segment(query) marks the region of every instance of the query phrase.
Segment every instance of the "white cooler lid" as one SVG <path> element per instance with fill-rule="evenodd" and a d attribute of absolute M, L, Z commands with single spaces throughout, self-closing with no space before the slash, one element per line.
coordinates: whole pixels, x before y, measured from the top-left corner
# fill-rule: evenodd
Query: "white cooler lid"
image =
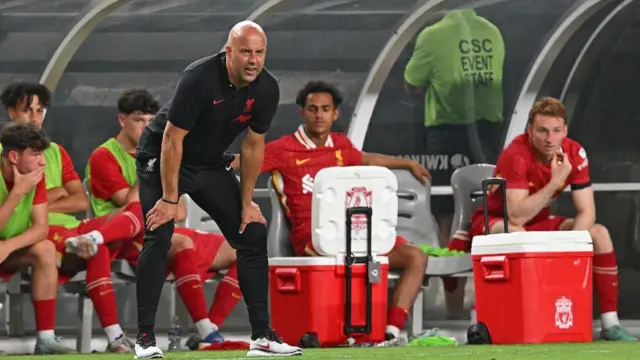
<path fill-rule="evenodd" d="M 275 257 L 269 258 L 269 265 L 272 266 L 333 266 L 337 265 L 344 266 L 344 256 L 340 255 L 335 256 L 326 256 L 304 257 Z M 374 261 L 378 261 L 382 264 L 388 264 L 388 257 L 384 256 L 373 256 Z"/>
<path fill-rule="evenodd" d="M 493 234 L 489 235 L 475 236 L 472 241 L 471 255 L 477 255 L 501 254 L 535 252 L 540 253 L 573 252 L 589 252 L 593 251 L 593 243 L 588 231 L 533 231 L 529 232 L 516 232 L 504 234 Z"/>
<path fill-rule="evenodd" d="M 319 255 L 332 256 L 346 253 L 346 209 L 353 207 L 372 207 L 372 253 L 381 254 L 386 254 L 392 249 L 395 243 L 398 212 L 397 179 L 394 173 L 387 168 L 375 166 L 326 167 L 317 173 L 314 182 L 312 201 L 312 243 L 315 250 Z M 351 247 L 353 253 L 359 255 L 366 254 L 366 222 L 364 218 L 358 219 L 354 216 Z"/>

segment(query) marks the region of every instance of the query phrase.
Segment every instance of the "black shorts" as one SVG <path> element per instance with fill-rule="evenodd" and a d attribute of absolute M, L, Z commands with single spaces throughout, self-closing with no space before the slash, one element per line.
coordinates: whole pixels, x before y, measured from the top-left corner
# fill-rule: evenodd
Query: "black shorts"
<path fill-rule="evenodd" d="M 482 120 L 468 125 L 442 125 L 430 127 L 424 127 L 420 135 L 422 147 L 421 152 L 432 159 L 425 164 L 433 178 L 432 186 L 449 186 L 451 176 L 456 169 L 470 164 L 481 163 L 495 164 L 502 144 L 503 132 L 502 123 L 494 123 Z M 431 196 L 432 213 L 436 216 L 441 215 L 454 214 L 453 196 Z"/>

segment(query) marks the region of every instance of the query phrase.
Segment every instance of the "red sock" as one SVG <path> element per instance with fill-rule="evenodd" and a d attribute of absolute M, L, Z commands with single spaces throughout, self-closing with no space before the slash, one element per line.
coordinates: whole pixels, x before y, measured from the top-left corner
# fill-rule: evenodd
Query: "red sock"
<path fill-rule="evenodd" d="M 601 313 L 612 312 L 617 311 L 618 297 L 618 271 L 615 253 L 611 251 L 610 253 L 600 254 L 595 254 L 593 268 L 595 289 L 598 297 L 599 304 L 601 309 Z"/>
<path fill-rule="evenodd" d="M 139 202 L 135 202 L 126 206 L 121 214 L 115 216 L 98 229 L 98 230 L 102 235 L 104 243 L 129 240 L 134 238 L 143 231 L 142 225 L 143 223 L 141 206 Z"/>
<path fill-rule="evenodd" d="M 404 329 L 406 319 L 408 315 L 408 311 L 399 307 L 395 306 L 391 306 L 388 313 L 388 325 L 392 325 L 401 330 Z"/>
<path fill-rule="evenodd" d="M 471 243 L 468 232 L 462 230 L 458 230 L 450 241 L 448 247 L 451 250 L 456 250 L 466 252 L 471 252 Z"/>
<path fill-rule="evenodd" d="M 39 331 L 54 330 L 55 325 L 56 305 L 56 299 L 50 299 L 46 300 L 34 300 L 33 303 L 35 316 L 36 330 Z"/>
<path fill-rule="evenodd" d="M 103 328 L 111 325 L 118 324 L 117 308 L 115 295 L 111 277 L 111 262 L 109 250 L 105 245 L 100 245 L 97 252 L 94 256 L 87 260 L 86 283 L 87 292 L 92 301 L 96 312 Z"/>
<path fill-rule="evenodd" d="M 207 318 L 207 311 L 206 300 L 202 285 L 202 281 L 195 264 L 196 254 L 194 249 L 191 248 L 180 251 L 174 256 L 172 273 L 173 272 L 178 292 L 194 323 L 200 320 Z"/>
<path fill-rule="evenodd" d="M 212 305 L 209 311 L 209 319 L 215 324 L 216 324 L 219 328 L 242 297 L 242 294 L 239 287 L 236 262 L 228 270 L 225 275 L 221 280 L 217 288 Z"/>

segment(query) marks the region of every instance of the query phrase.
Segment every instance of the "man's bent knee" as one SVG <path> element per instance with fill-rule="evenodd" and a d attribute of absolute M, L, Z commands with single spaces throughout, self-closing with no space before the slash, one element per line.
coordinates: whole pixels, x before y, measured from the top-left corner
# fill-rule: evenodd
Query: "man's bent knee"
<path fill-rule="evenodd" d="M 220 246 L 216 255 L 215 256 L 213 261 L 211 265 L 211 269 L 215 270 L 226 269 L 232 266 L 236 262 L 237 258 L 236 250 L 231 247 L 227 241 L 224 241 Z"/>
<path fill-rule="evenodd" d="M 420 273 L 424 274 L 428 263 L 428 256 L 420 249 L 409 244 L 401 244 L 390 251 L 388 255 L 391 269 L 404 269 L 411 268 L 420 269 Z"/>
<path fill-rule="evenodd" d="M 596 223 L 589 231 L 591 237 L 594 245 L 594 249 L 595 253 L 608 253 L 614 251 L 614 249 L 610 235 L 608 229 L 604 226 L 600 224 Z"/>
<path fill-rule="evenodd" d="M 158 252 L 162 252 L 166 255 L 171 247 L 172 237 L 174 233 L 174 225 L 170 223 L 162 225 L 156 229 L 152 231 L 146 229 L 144 236 L 143 248 L 142 252 L 149 252 L 153 253 Z"/>
<path fill-rule="evenodd" d="M 185 250 L 194 248 L 194 244 L 192 239 L 186 235 L 174 233 L 171 239 L 171 243 L 170 254 L 174 255 Z"/>
<path fill-rule="evenodd" d="M 57 267 L 57 257 L 55 245 L 51 241 L 45 240 L 46 241 L 41 241 L 31 246 L 27 252 L 30 264 L 32 265 L 38 266 L 46 266 Z"/>
<path fill-rule="evenodd" d="M 267 251 L 266 241 L 267 237 L 267 229 L 265 225 L 258 223 L 250 223 L 245 228 L 244 232 L 241 234 L 234 234 L 234 236 L 225 236 L 229 244 L 236 250 L 241 250 L 245 252 L 266 253 Z"/>
<path fill-rule="evenodd" d="M 504 221 L 501 217 L 500 219 L 495 221 L 491 226 L 490 224 L 490 229 L 489 233 L 492 234 L 498 234 L 505 233 L 505 226 Z M 519 225 L 508 222 L 507 226 L 508 228 L 506 232 L 512 233 L 513 232 L 521 232 L 526 231 L 524 227 Z M 485 235 L 483 234 L 476 234 L 479 235 Z"/>

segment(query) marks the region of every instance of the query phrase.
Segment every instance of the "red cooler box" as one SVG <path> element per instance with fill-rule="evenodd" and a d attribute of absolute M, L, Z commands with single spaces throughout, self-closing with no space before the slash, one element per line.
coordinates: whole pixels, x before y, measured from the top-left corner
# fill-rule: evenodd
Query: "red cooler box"
<path fill-rule="evenodd" d="M 345 335 L 347 294 L 346 287 L 346 272 L 343 255 L 332 257 L 308 257 L 270 258 L 270 301 L 272 326 L 287 343 L 297 345 L 305 333 L 316 333 L 321 347 L 332 347 L 347 343 L 347 338 L 351 337 L 357 342 L 384 342 L 387 319 L 388 271 L 388 258 L 383 256 L 375 257 L 376 261 L 380 263 L 379 282 L 371 284 L 371 321 L 369 334 L 355 333 L 349 336 Z M 351 326 L 366 326 L 366 292 L 368 280 L 366 264 L 353 264 L 352 268 Z"/>
<path fill-rule="evenodd" d="M 487 326 L 493 344 L 520 344 L 566 342 L 592 342 L 592 268 L 593 246 L 588 231 L 556 231 L 552 232 L 523 232 L 473 237 L 472 254 L 476 302 L 477 320 Z"/>

